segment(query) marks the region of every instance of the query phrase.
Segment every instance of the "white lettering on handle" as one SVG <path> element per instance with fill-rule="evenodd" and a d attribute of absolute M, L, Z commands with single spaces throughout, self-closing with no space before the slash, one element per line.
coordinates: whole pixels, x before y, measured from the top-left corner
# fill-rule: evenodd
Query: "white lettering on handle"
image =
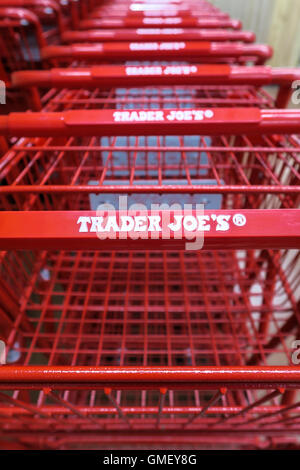
<path fill-rule="evenodd" d="M 130 43 L 128 48 L 132 51 L 147 51 L 151 50 L 156 51 L 162 50 L 160 51 L 166 50 L 170 51 L 174 50 L 176 51 L 180 50 L 185 49 L 187 43 L 183 42 L 173 42 L 159 43 L 155 42 L 143 43 L 136 42 L 138 43 Z"/>
<path fill-rule="evenodd" d="M 141 35 L 174 35 L 181 34 L 183 33 L 183 29 L 179 28 L 161 28 L 163 29 L 157 28 L 140 28 L 136 30 L 136 34 Z"/>
<path fill-rule="evenodd" d="M 145 76 L 150 75 L 148 76 L 155 75 L 159 76 L 178 75 L 189 75 L 197 73 L 198 69 L 197 66 L 191 65 L 193 66 L 183 65 L 183 66 L 180 65 L 176 66 L 129 66 L 125 68 L 125 73 L 129 76 Z"/>
<path fill-rule="evenodd" d="M 182 18 L 178 17 L 171 18 L 173 17 L 167 18 L 155 17 L 151 18 L 143 18 L 143 24 L 148 25 L 177 25 L 182 23 Z"/>
<path fill-rule="evenodd" d="M 115 122 L 139 122 L 168 121 L 172 122 L 197 121 L 202 121 L 205 119 L 211 119 L 214 117 L 214 113 L 211 109 L 203 110 L 183 109 L 185 110 L 172 110 L 168 111 L 156 110 L 147 110 L 121 111 L 117 111 L 113 113 L 113 117 Z"/>
<path fill-rule="evenodd" d="M 80 233 L 111 232 L 115 233 L 120 232 L 162 232 L 163 222 L 160 215 L 121 215 L 119 222 L 116 215 L 109 215 L 106 217 L 90 217 L 80 216 L 77 221 Z M 248 222 L 244 214 L 235 214 L 233 217 L 227 214 L 193 215 L 180 214 L 180 215 L 174 214 L 174 222 L 167 224 L 168 229 L 172 232 L 186 231 L 190 232 L 203 231 L 209 232 L 213 231 L 220 232 L 228 232 L 231 228 L 231 223 L 237 227 L 243 227 Z"/>

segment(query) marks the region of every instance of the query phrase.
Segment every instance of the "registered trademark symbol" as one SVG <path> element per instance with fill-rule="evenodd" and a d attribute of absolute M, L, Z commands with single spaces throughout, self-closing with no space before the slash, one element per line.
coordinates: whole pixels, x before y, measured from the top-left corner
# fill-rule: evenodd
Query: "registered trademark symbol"
<path fill-rule="evenodd" d="M 240 226 L 240 227 L 245 225 L 246 223 L 246 217 L 242 214 L 235 214 L 233 217 L 233 222 L 236 226 Z"/>
<path fill-rule="evenodd" d="M 205 117 L 207 118 L 211 118 L 215 115 L 214 114 L 212 110 L 206 110 L 204 113 Z"/>

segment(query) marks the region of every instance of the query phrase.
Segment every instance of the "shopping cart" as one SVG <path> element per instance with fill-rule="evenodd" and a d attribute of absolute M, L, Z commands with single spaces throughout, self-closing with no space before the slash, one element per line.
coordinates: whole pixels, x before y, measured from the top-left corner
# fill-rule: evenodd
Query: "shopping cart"
<path fill-rule="evenodd" d="M 31 69 L 39 68 L 43 67 L 40 55 L 40 50 L 48 44 L 55 44 L 59 43 L 59 38 L 69 24 L 63 16 L 62 11 L 58 3 L 52 0 L 14 0 L 10 1 L 6 0 L 0 0 L 0 59 L 1 63 L 0 72 L 0 79 L 5 82 L 6 88 L 6 105 L 1 105 L 1 113 L 9 112 L 11 110 L 24 110 L 29 106 L 23 94 L 11 89 L 11 73 L 16 70 Z"/>
<path fill-rule="evenodd" d="M 155 445 L 222 445 L 224 439 L 234 447 L 275 447 L 279 443 L 297 443 L 299 432 L 299 402 L 300 374 L 294 342 L 299 334 L 299 257 L 300 236 L 299 193 L 299 111 L 250 108 L 227 108 L 203 109 L 202 119 L 196 120 L 196 109 L 170 109 L 163 107 L 149 110 L 105 109 L 39 113 L 11 114 L 0 119 L 0 133 L 20 136 L 19 140 L 1 160 L 1 206 L 0 245 L 2 252 L 1 319 L 7 326 L 5 340 L 12 363 L 0 368 L 1 407 L 0 420 L 5 429 L 5 436 L 24 445 L 45 448 L 97 447 L 108 444 Z M 157 235 L 147 239 L 98 238 L 96 231 L 101 232 L 98 208 L 103 203 L 113 203 L 120 194 L 127 195 L 129 204 L 143 202 L 147 206 L 143 214 L 149 216 L 151 202 L 204 203 L 206 225 L 203 251 L 183 251 L 189 238 L 162 238 L 156 226 Z M 116 210 L 116 224 L 123 213 Z"/>
<path fill-rule="evenodd" d="M 42 26 L 44 26 L 43 31 L 43 36 L 48 43 L 57 41 L 60 35 L 61 35 L 69 25 L 68 17 L 64 16 L 62 7 L 60 3 L 54 0 L 0 0 L 0 8 L 19 8 L 28 10 L 37 16 Z M 3 10 L 3 15 L 5 18 L 5 13 Z"/>
<path fill-rule="evenodd" d="M 0 329 L 0 339 L 6 344 L 6 365 L 0 365 L 0 445 L 42 449 L 107 448 L 125 446 L 243 448 L 298 447 L 300 426 L 300 372 L 299 368 L 300 262 L 300 111 L 273 108 L 288 104 L 291 82 L 298 77 L 298 70 L 236 66 L 250 62 L 262 65 L 272 54 L 268 46 L 160 40 L 150 43 L 144 41 L 43 47 L 43 63 L 72 65 L 67 69 L 28 71 L 12 74 L 12 84 L 29 88 L 32 105 L 43 112 L 13 113 L 0 117 L 0 135 L 14 138 L 15 144 L 8 149 L 2 138 L 0 166 Z M 206 2 L 160 1 L 160 5 L 119 1 L 105 5 L 94 0 L 88 4 L 72 2 L 75 21 L 108 16 L 127 21 L 174 17 L 189 20 L 201 13 L 205 19 L 222 21 L 230 19 Z M 269 83 L 280 86 L 276 99 L 261 88 Z M 40 99 L 38 88 L 47 90 Z"/>
<path fill-rule="evenodd" d="M 66 17 L 63 13 L 64 10 L 60 4 L 53 0 L 0 0 L 0 42 L 1 40 L 0 56 L 8 74 L 15 70 L 21 70 L 25 68 L 35 68 L 40 65 L 40 49 L 44 47 L 48 44 L 60 44 L 60 38 L 66 31 L 70 25 L 70 21 L 68 17 L 72 18 L 72 8 L 78 8 L 78 1 L 70 2 Z"/>
<path fill-rule="evenodd" d="M 12 84 L 15 89 L 28 90 L 28 96 L 31 109 L 38 111 L 61 111 L 67 109 L 89 109 L 106 107 L 117 108 L 124 102 L 127 110 L 133 107 L 159 107 L 162 100 L 169 107 L 183 105 L 187 108 L 191 107 L 250 106 L 258 106 L 262 108 L 274 107 L 283 108 L 288 106 L 293 89 L 291 84 L 300 78 L 299 69 L 273 68 L 265 66 L 255 67 L 246 67 L 223 65 L 177 65 L 127 66 L 103 65 L 86 68 L 59 68 L 40 71 L 23 71 L 12 73 Z M 277 95 L 273 99 L 263 86 L 278 86 Z M 44 96 L 40 96 L 39 89 L 46 90 Z"/>
<path fill-rule="evenodd" d="M 8 112 L 12 109 L 23 111 L 28 105 L 23 93 L 11 89 L 11 73 L 16 70 L 39 68 L 43 67 L 39 55 L 39 50 L 47 45 L 44 36 L 41 25 L 36 15 L 28 10 L 17 8 L 2 8 L 0 5 L 0 60 L 1 64 L 0 71 L 0 80 L 5 83 L 6 95 L 6 104 L 1 103 L 1 113 Z"/>
<path fill-rule="evenodd" d="M 0 26 L 1 56 L 2 62 L 8 75 L 15 70 L 20 70 L 26 68 L 35 68 L 41 66 L 39 54 L 39 50 L 47 45 L 43 32 L 42 27 L 37 16 L 28 10 L 19 8 L 0 8 Z"/>

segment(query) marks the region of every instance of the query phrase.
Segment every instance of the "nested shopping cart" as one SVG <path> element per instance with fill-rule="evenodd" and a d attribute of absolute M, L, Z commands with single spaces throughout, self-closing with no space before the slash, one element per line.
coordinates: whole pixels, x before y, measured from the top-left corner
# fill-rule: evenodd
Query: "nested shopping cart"
<path fill-rule="evenodd" d="M 64 10 L 60 2 L 56 0 L 0 0 L 0 8 L 14 8 L 23 10 L 24 9 L 36 15 L 43 27 L 43 34 L 46 41 L 55 41 L 71 24 L 69 18 L 65 13 L 69 13 Z M 26 17 L 21 24 L 26 25 Z M 3 9 L 3 15 L 5 18 L 6 14 Z"/>
<path fill-rule="evenodd" d="M 13 440 L 26 447 L 67 448 L 131 445 L 203 445 L 268 448 L 298 443 L 300 410 L 299 394 L 300 380 L 297 345 L 299 330 L 299 249 L 300 243 L 299 186 L 300 111 L 252 108 L 188 108 L 179 104 L 177 109 L 165 107 L 162 99 L 161 107 L 146 110 L 141 107 L 130 108 L 71 110 L 60 112 L 13 114 L 0 118 L 0 132 L 20 138 L 1 160 L 1 205 L 0 246 L 2 250 L 0 307 L 2 329 L 8 352 L 8 364 L 0 367 L 2 438 Z M 143 220 L 150 220 L 150 203 L 204 203 L 204 248 L 197 251 L 183 251 L 191 238 L 163 238 L 156 225 L 150 238 L 125 239 L 119 234 L 111 238 L 101 238 L 100 204 L 117 204 L 119 194 L 128 196 L 128 205 L 144 203 Z M 108 210 L 107 215 L 120 224 L 122 212 Z M 167 212 L 171 218 L 174 212 L 161 208 L 158 213 L 162 221 Z M 190 217 L 198 217 L 193 209 Z"/>
<path fill-rule="evenodd" d="M 52 0 L 0 0 L 0 6 L 4 7 L 25 8 L 36 14 L 41 21 L 46 26 L 45 35 L 48 39 L 63 32 L 65 27 L 77 28 L 79 24 L 79 18 L 84 18 L 93 8 L 94 0 L 70 0 L 66 1 Z"/>
<path fill-rule="evenodd" d="M 25 109 L 28 105 L 22 93 L 11 89 L 11 73 L 16 70 L 41 68 L 43 66 L 40 55 L 40 50 L 48 44 L 57 43 L 59 36 L 65 28 L 66 24 L 61 10 L 56 2 L 52 0 L 43 0 L 38 2 L 35 0 L 16 0 L 8 1 L 0 0 L 0 79 L 5 82 L 6 88 L 6 107 L 2 105 L 1 112 L 8 111 L 12 109 L 19 110 Z M 45 10 L 51 12 L 44 18 L 43 14 Z M 25 6 L 29 8 L 20 8 L 20 6 Z M 56 23 L 53 28 L 53 21 Z"/>
<path fill-rule="evenodd" d="M 11 73 L 16 70 L 31 69 L 41 68 L 44 64 L 41 60 L 41 49 L 48 44 L 59 44 L 62 34 L 71 27 L 76 27 L 79 17 L 88 6 L 88 2 L 77 1 L 73 0 L 64 5 L 57 1 L 53 0 L 0 0 L 0 79 L 5 82 L 6 88 L 6 106 L 2 105 L 1 112 L 8 112 L 12 109 L 17 110 L 24 110 L 29 106 L 23 94 L 11 89 Z"/>
<path fill-rule="evenodd" d="M 61 449 L 132 446 L 266 448 L 299 445 L 300 417 L 299 323 L 300 305 L 300 151 L 300 111 L 275 109 L 288 104 L 291 83 L 298 78 L 298 70 L 236 66 L 251 61 L 262 65 L 272 52 L 267 46 L 163 40 L 153 41 L 54 46 L 43 49 L 43 58 L 72 68 L 19 72 L 12 75 L 12 86 L 29 89 L 32 108 L 43 112 L 13 113 L 0 117 L 0 136 L 14 137 L 15 145 L 5 150 L 0 161 L 0 338 L 6 345 L 6 365 L 0 365 L 0 445 L 22 448 Z M 199 12 L 207 19 L 222 21 L 229 18 L 205 2 L 160 1 L 160 5 L 119 1 L 106 6 L 94 0 L 79 13 L 83 20 L 109 14 L 125 21 L 172 17 L 189 20 Z M 280 86 L 274 99 L 261 87 L 271 84 Z M 202 65 L 200 60 L 230 62 L 224 65 Z M 100 61 L 123 64 L 98 66 Z M 48 90 L 39 97 L 38 89 Z"/>
<path fill-rule="evenodd" d="M 63 15 L 62 10 L 57 2 L 53 0 L 14 0 L 10 1 L 6 0 L 0 0 L 0 22 L 1 58 L 8 74 L 15 70 L 19 70 L 23 68 L 36 68 L 40 63 L 40 49 L 48 44 L 55 44 L 59 42 L 59 37 L 68 26 L 68 22 Z"/>
<path fill-rule="evenodd" d="M 15 70 L 21 70 L 25 68 L 35 68 L 40 66 L 40 49 L 44 47 L 48 44 L 59 44 L 61 36 L 65 33 L 67 29 L 73 26 L 72 18 L 78 13 L 81 2 L 71 1 L 68 4 L 68 9 L 55 0 L 0 0 L 0 56 L 6 75 L 2 74 L 1 78 L 9 82 L 9 74 Z"/>

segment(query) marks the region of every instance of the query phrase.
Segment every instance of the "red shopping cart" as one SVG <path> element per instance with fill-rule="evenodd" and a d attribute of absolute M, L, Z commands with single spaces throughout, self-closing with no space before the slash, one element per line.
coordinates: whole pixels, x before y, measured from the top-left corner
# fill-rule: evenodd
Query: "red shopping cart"
<path fill-rule="evenodd" d="M 40 22 L 44 26 L 43 35 L 47 42 L 57 41 L 57 39 L 67 28 L 69 24 L 68 18 L 63 15 L 63 10 L 61 4 L 54 0 L 0 0 L 0 8 L 10 8 L 25 9 L 36 15 Z M 2 9 L 4 18 L 6 16 L 6 12 Z"/>
<path fill-rule="evenodd" d="M 59 40 L 59 36 L 69 24 L 63 16 L 62 11 L 58 3 L 53 0 L 14 0 L 10 1 L 4 0 L 0 0 L 0 59 L 1 63 L 0 74 L 0 79 L 4 81 L 6 86 L 6 106 L 1 106 L 1 113 L 8 112 L 12 109 L 19 110 L 24 110 L 27 106 L 26 100 L 21 92 L 17 93 L 11 89 L 11 73 L 16 70 L 41 68 L 43 66 L 40 55 L 40 50 L 48 44 L 56 44 Z"/>
<path fill-rule="evenodd" d="M 5 435 L 25 445 L 38 445 L 42 448 L 60 448 L 97 447 L 99 442 L 142 444 L 163 442 L 183 446 L 187 443 L 222 445 L 223 437 L 235 447 L 275 447 L 279 443 L 296 443 L 299 430 L 299 401 L 300 373 L 295 361 L 293 342 L 299 331 L 299 167 L 299 111 L 250 108 L 215 108 L 198 120 L 190 109 L 169 109 L 164 107 L 145 115 L 139 110 L 73 110 L 60 113 L 14 114 L 0 119 L 0 132 L 22 137 L 1 160 L 1 177 L 7 183 L 0 188 L 1 202 L 0 248 L 9 252 L 2 253 L 2 318 L 7 324 L 6 344 L 13 362 L 0 368 L 1 421 L 5 426 Z M 204 235 L 204 250 L 190 253 L 181 250 L 187 240 L 164 239 L 160 236 L 145 240 L 99 239 L 92 226 L 100 224 L 99 213 L 92 206 L 114 200 L 119 194 L 128 195 L 129 203 L 163 201 L 201 202 L 205 204 L 204 217 L 210 228 Z M 115 222 L 119 224 L 122 213 L 117 210 Z M 225 220 L 226 231 L 216 230 Z M 11 298 L 10 305 L 4 302 L 8 292 Z"/>
<path fill-rule="evenodd" d="M 0 446 L 30 449 L 75 449 L 129 446 L 225 448 L 265 449 L 297 446 L 300 427 L 299 319 L 300 311 L 299 267 L 300 230 L 300 110 L 275 109 L 288 104 L 291 83 L 300 76 L 297 69 L 274 69 L 263 65 L 273 52 L 268 46 L 232 42 L 166 41 L 160 36 L 150 41 L 104 41 L 100 44 L 53 45 L 42 48 L 43 65 L 66 65 L 70 67 L 12 73 L 13 90 L 27 89 L 34 109 L 42 112 L 11 113 L 0 117 L 0 135 L 14 139 L 9 149 L 1 138 L 0 169 L 0 339 L 6 344 L 6 365 L 0 365 L 0 430 Z M 230 18 L 208 3 L 176 0 L 155 2 L 116 0 L 113 5 L 92 0 L 71 3 L 72 25 L 82 34 L 95 34 L 79 31 L 86 21 L 118 21 L 130 26 L 152 32 L 148 21 L 179 19 L 192 35 L 191 21 L 222 22 L 222 34 L 239 36 L 244 33 L 230 30 Z M 279 85 L 279 92 L 274 99 L 262 88 L 266 85 Z M 36 10 L 39 26 L 52 14 L 41 9 Z M 98 36 L 110 32 L 107 26 Z M 250 61 L 257 66 L 245 67 Z"/>
<path fill-rule="evenodd" d="M 8 76 L 12 71 L 27 68 L 33 68 L 40 65 L 39 49 L 41 49 L 47 45 L 42 28 L 37 16 L 27 10 L 18 8 L 0 8 L 0 23 L 1 57 Z M 32 32 L 34 32 L 33 41 L 29 39 Z"/>

